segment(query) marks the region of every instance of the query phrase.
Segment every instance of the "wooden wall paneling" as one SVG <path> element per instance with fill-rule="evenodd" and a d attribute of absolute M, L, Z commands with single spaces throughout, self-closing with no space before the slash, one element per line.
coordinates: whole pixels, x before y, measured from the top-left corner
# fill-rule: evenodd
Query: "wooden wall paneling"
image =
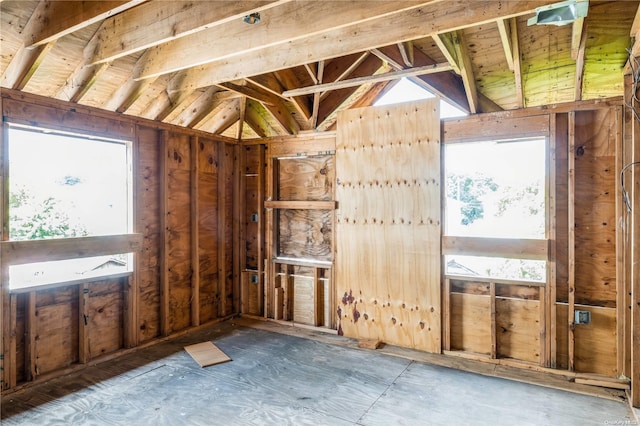
<path fill-rule="evenodd" d="M 88 349 L 90 360 L 113 352 L 124 347 L 124 298 L 126 281 L 125 277 L 116 279 L 106 279 L 102 281 L 92 282 L 89 286 L 87 313 L 87 317 L 89 336 Z"/>
<path fill-rule="evenodd" d="M 492 352 L 491 312 L 492 304 L 490 295 L 484 296 L 468 294 L 454 293 L 450 293 L 450 351 L 459 350 L 483 354 L 490 356 Z"/>
<path fill-rule="evenodd" d="M 445 143 L 452 143 L 492 139 L 496 140 L 513 138 L 516 134 L 519 138 L 526 137 L 537 137 L 541 135 L 547 135 L 549 132 L 549 117 L 548 113 L 537 115 L 514 116 L 513 114 L 506 113 L 498 114 L 483 114 L 457 119 L 447 120 L 443 121 L 443 135 Z"/>
<path fill-rule="evenodd" d="M 510 299 L 506 298 L 496 298 L 496 326 L 498 331 L 497 338 L 497 357 L 511 358 L 536 363 L 540 363 L 540 354 L 542 347 L 540 340 L 540 301 Z"/>
<path fill-rule="evenodd" d="M 338 202 L 336 278 L 338 296 L 345 294 L 339 306 L 342 313 L 339 330 L 349 337 L 379 339 L 388 343 L 437 353 L 441 352 L 440 271 L 440 133 L 437 101 L 429 101 L 385 107 L 347 110 L 339 114 L 336 159 L 337 181 L 336 198 Z"/>
<path fill-rule="evenodd" d="M 218 160 L 219 170 L 218 181 L 218 287 L 217 291 L 218 297 L 217 316 L 220 317 L 224 315 L 224 309 L 226 273 L 225 262 L 227 247 L 225 246 L 226 218 L 227 211 L 226 206 L 225 176 L 229 173 L 227 168 L 228 164 L 225 160 L 226 152 L 224 145 L 220 145 L 218 153 Z"/>
<path fill-rule="evenodd" d="M 239 179 L 238 204 L 239 214 L 242 219 L 241 225 L 239 229 L 239 243 L 237 249 L 239 253 L 239 266 L 241 271 L 240 304 L 240 313 L 249 313 L 251 276 L 247 272 L 249 262 L 247 262 L 251 249 L 248 234 L 257 239 L 256 233 L 247 231 L 254 223 L 251 219 L 251 215 L 250 211 L 252 206 L 248 199 L 251 195 L 255 196 L 256 190 L 250 191 L 251 183 L 257 183 L 256 174 L 249 173 L 249 167 L 247 166 L 252 149 L 252 147 L 242 147 L 238 161 L 239 175 Z M 257 256 L 254 256 L 254 262 L 255 268 L 257 271 Z M 239 195 L 244 193 L 244 197 Z"/>
<path fill-rule="evenodd" d="M 334 185 L 335 179 L 335 155 L 323 155 L 321 156 L 313 156 L 293 157 L 279 160 L 278 179 L 279 191 L 278 200 L 315 201 L 329 201 L 333 200 Z"/>
<path fill-rule="evenodd" d="M 322 314 L 323 312 L 322 303 L 324 300 L 322 293 L 322 281 L 321 283 L 322 270 L 317 267 L 313 267 L 313 310 L 313 325 L 317 326 L 321 325 L 323 321 Z"/>
<path fill-rule="evenodd" d="M 555 222 L 556 228 L 556 239 L 555 244 L 556 256 L 556 301 L 567 303 L 568 299 L 568 185 L 568 114 L 564 113 L 555 115 L 555 143 L 556 159 L 555 182 L 556 214 Z"/>
<path fill-rule="evenodd" d="M 328 210 L 300 210 L 286 209 L 279 211 L 279 218 L 277 231 L 278 237 L 277 245 L 278 249 L 277 256 L 281 257 L 328 261 L 332 261 L 332 236 L 331 219 L 334 211 Z"/>
<path fill-rule="evenodd" d="M 557 211 L 556 182 L 557 156 L 556 140 L 558 136 L 557 119 L 556 114 L 550 114 L 550 133 L 546 140 L 546 183 L 545 187 L 546 195 L 546 238 L 549 245 L 548 250 L 546 282 L 544 298 L 545 302 L 541 304 L 545 317 L 544 336 L 541 336 L 541 342 L 544 342 L 544 358 L 546 367 L 556 368 L 556 315 L 555 311 L 556 297 L 557 263 L 556 259 L 557 253 L 557 242 L 556 221 Z"/>
<path fill-rule="evenodd" d="M 276 291 L 277 284 L 280 280 L 276 278 L 277 270 L 277 265 L 272 261 L 276 256 L 277 250 L 274 246 L 275 242 L 275 233 L 276 227 L 274 223 L 277 219 L 278 211 L 271 208 L 265 208 L 265 244 L 266 264 L 264 302 L 263 304 L 265 317 L 272 317 L 277 319 L 278 307 L 279 305 L 277 299 L 281 294 L 280 290 Z M 276 182 L 274 180 L 278 175 L 278 162 L 272 151 L 272 146 L 268 144 L 266 156 L 267 165 L 265 183 L 265 201 L 274 200 L 278 198 Z"/>
<path fill-rule="evenodd" d="M 199 320 L 201 324 L 218 317 L 218 308 L 220 301 L 218 291 L 218 283 L 220 278 L 218 274 L 218 186 L 219 174 L 218 155 L 219 143 L 199 137 L 198 144 L 197 160 L 199 164 L 197 177 L 198 183 L 198 202 L 199 208 L 198 221 L 197 248 L 199 252 L 198 259 L 199 263 L 194 265 L 194 269 L 199 269 Z"/>
<path fill-rule="evenodd" d="M 168 265 L 169 327 L 170 332 L 178 331 L 189 327 L 191 323 L 192 269 L 191 243 L 192 239 L 191 208 L 191 160 L 190 137 L 186 134 L 170 131 L 167 146 L 165 153 L 167 164 L 167 231 L 167 257 Z"/>
<path fill-rule="evenodd" d="M 569 371 L 574 371 L 575 367 L 574 362 L 575 358 L 574 354 L 575 348 L 574 321 L 575 291 L 575 285 L 576 281 L 575 274 L 576 265 L 575 244 L 575 188 L 576 184 L 575 171 L 576 138 L 575 131 L 575 112 L 568 113 L 568 152 L 567 156 L 568 164 L 567 168 L 568 184 L 568 194 L 567 198 L 568 204 L 568 270 L 568 300 L 567 327 L 568 336 L 567 341 L 568 348 L 567 355 Z"/>
<path fill-rule="evenodd" d="M 624 353 L 625 363 L 623 373 L 626 377 L 631 377 L 631 361 L 632 357 L 631 344 L 631 335 L 633 331 L 631 326 L 632 320 L 631 300 L 633 283 L 631 282 L 632 262 L 631 252 L 632 250 L 630 227 L 631 223 L 632 212 L 628 212 L 625 204 L 622 209 L 622 224 L 621 228 L 624 230 L 623 237 L 623 266 L 624 300 L 622 305 L 625 311 L 624 320 L 624 336 L 625 342 Z M 633 113 L 630 108 L 623 108 L 623 139 L 622 156 L 623 166 L 631 162 L 633 150 L 633 129 L 635 121 Z M 625 76 L 625 88 L 631 87 L 631 76 Z M 633 175 L 626 173 L 624 174 L 627 179 Z M 624 93 L 628 97 L 628 88 Z"/>
<path fill-rule="evenodd" d="M 200 325 L 200 256 L 199 244 L 200 240 L 199 223 L 200 216 L 199 201 L 199 141 L 197 137 L 192 136 L 190 141 L 191 177 L 191 192 L 190 196 L 191 206 L 191 267 L 192 271 L 191 284 L 191 325 L 196 326 Z"/>
<path fill-rule="evenodd" d="M 135 199 L 136 203 L 135 220 L 135 229 L 143 235 L 143 249 L 141 253 L 135 255 L 138 281 L 138 319 L 136 323 L 138 342 L 141 343 L 161 335 L 160 307 L 161 303 L 161 282 L 166 282 L 161 277 L 161 268 L 164 272 L 164 264 L 165 216 L 164 185 L 165 181 L 163 141 L 165 137 L 162 132 L 154 128 L 142 126 L 136 126 L 136 147 L 137 159 L 135 163 Z"/>
<path fill-rule="evenodd" d="M 89 296 L 90 291 L 88 282 L 79 286 L 79 315 L 78 320 L 79 348 L 78 358 L 80 363 L 86 364 L 91 358 L 89 343 L 89 334 L 90 336 L 89 323 L 90 316 L 89 307 Z"/>
<path fill-rule="evenodd" d="M 616 307 L 616 217 L 615 213 L 616 183 L 618 178 L 615 174 L 616 166 L 616 116 L 614 108 L 591 111 L 575 112 L 575 257 L 576 303 L 610 307 Z"/>
<path fill-rule="evenodd" d="M 37 324 L 36 328 L 38 337 L 36 341 L 36 374 L 41 375 L 61 369 L 79 361 L 79 320 L 80 314 L 79 299 L 79 286 L 74 285 L 39 291 L 36 295 Z"/>

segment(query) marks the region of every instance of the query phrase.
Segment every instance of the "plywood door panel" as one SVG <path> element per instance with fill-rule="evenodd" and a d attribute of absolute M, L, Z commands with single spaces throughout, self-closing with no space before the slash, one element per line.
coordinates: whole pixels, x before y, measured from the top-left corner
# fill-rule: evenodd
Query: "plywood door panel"
<path fill-rule="evenodd" d="M 336 233 L 336 280 L 338 299 L 339 331 L 350 337 L 377 339 L 393 344 L 433 352 L 441 351 L 440 289 L 440 136 L 438 101 L 432 100 L 419 103 L 344 111 L 338 116 L 338 135 L 336 151 L 336 198 L 338 203 Z"/>
<path fill-rule="evenodd" d="M 536 301 L 505 298 L 496 298 L 496 327 L 498 356 L 539 363 L 541 350 L 540 337 L 540 302 Z"/>

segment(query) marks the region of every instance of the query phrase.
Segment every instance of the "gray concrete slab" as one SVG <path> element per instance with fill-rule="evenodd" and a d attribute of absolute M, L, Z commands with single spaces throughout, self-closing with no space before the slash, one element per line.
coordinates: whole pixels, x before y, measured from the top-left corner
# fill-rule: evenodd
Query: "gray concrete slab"
<path fill-rule="evenodd" d="M 2 425 L 46 425 L 50 424 L 105 425 L 294 425 L 462 425 L 466 424 L 519 425 L 630 424 L 634 419 L 627 404 L 429 365 L 370 351 L 361 350 L 238 326 L 228 322 L 210 327 L 172 341 L 162 343 L 96 366 L 2 397 Z M 231 358 L 231 362 L 201 369 L 182 348 L 186 345 L 211 340 Z"/>

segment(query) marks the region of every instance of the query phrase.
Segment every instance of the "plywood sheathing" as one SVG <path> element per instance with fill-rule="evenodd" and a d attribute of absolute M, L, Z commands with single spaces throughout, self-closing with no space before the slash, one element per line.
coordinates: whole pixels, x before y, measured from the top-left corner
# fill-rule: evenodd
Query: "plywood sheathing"
<path fill-rule="evenodd" d="M 378 339 L 388 343 L 440 353 L 441 344 L 440 301 L 440 137 L 437 100 L 390 107 L 350 110 L 339 114 L 338 134 L 336 149 L 336 198 L 338 202 L 336 277 L 338 300 L 339 333 L 356 338 Z"/>

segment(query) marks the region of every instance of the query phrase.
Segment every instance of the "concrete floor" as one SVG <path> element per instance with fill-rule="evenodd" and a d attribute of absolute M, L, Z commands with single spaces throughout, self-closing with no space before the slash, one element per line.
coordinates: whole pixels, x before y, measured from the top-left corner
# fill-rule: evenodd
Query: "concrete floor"
<path fill-rule="evenodd" d="M 626 403 L 582 395 L 435 366 L 366 350 L 360 350 L 236 325 L 227 321 L 169 342 L 164 342 L 105 363 L 4 396 L 1 409 L 3 425 L 282 425 L 534 425 L 636 424 Z M 234 361 L 201 369 L 182 348 L 186 345 L 211 340 Z"/>

